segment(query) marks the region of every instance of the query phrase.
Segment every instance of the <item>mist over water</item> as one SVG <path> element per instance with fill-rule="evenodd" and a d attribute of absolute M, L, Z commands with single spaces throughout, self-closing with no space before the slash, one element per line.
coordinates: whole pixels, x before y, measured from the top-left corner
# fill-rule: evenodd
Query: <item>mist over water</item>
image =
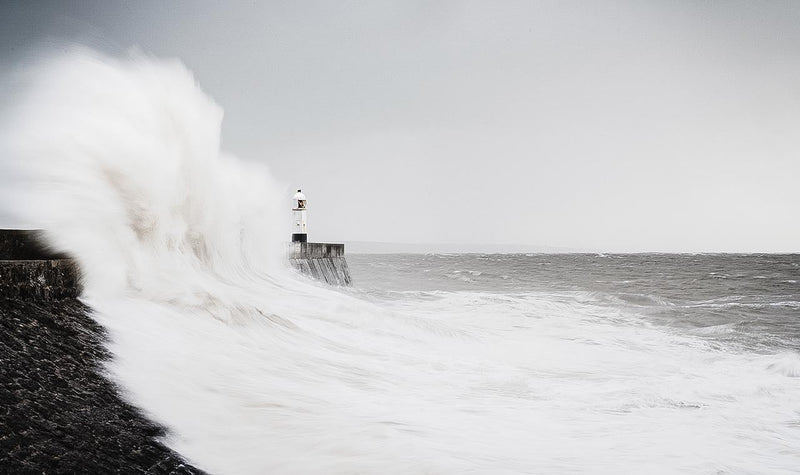
<path fill-rule="evenodd" d="M 108 58 L 79 48 L 44 61 L 28 74 L 28 86 L 14 107 L 3 112 L 0 146 L 5 211 L 48 231 L 51 245 L 76 257 L 85 276 L 85 300 L 111 334 L 109 374 L 130 401 L 171 430 L 166 443 L 199 467 L 215 473 L 380 473 L 725 472 L 789 473 L 800 465 L 800 357 L 790 344 L 753 347 L 729 344 L 656 322 L 620 290 L 626 271 L 595 288 L 566 288 L 523 277 L 535 274 L 523 255 L 492 265 L 498 284 L 465 286 L 490 274 L 468 258 L 455 256 L 451 270 L 425 264 L 419 257 L 396 261 L 354 257 L 356 289 L 334 291 L 291 273 L 282 262 L 286 199 L 266 171 L 220 151 L 221 109 L 205 96 L 182 64 L 136 54 L 124 59 Z M 431 287 L 398 285 L 397 275 Z M 397 268 L 387 273 L 376 269 L 387 263 Z"/>

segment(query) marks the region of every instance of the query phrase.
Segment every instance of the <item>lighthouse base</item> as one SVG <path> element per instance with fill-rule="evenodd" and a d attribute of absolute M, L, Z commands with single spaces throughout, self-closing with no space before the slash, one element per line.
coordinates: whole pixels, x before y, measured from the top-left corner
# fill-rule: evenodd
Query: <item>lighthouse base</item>
<path fill-rule="evenodd" d="M 331 285 L 342 286 L 348 286 L 352 283 L 348 265 L 344 255 L 344 244 L 293 242 L 290 246 L 289 259 L 290 265 L 303 274 Z"/>

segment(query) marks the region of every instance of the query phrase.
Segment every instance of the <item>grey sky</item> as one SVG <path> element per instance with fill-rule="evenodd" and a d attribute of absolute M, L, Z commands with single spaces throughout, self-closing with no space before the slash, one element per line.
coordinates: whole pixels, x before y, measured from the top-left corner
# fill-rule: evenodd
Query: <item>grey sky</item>
<path fill-rule="evenodd" d="M 287 186 L 287 208 L 291 188 L 301 185 L 309 198 L 309 227 L 311 240 L 536 244 L 611 251 L 800 251 L 800 8 L 800 2 L 421 2 L 328 1 L 324 2 L 24 2 L 4 2 L 0 22 L 0 66 L 8 68 L 39 46 L 71 39 L 116 54 L 135 46 L 156 55 L 180 58 L 195 74 L 202 87 L 224 108 L 223 147 L 245 159 L 267 161 L 276 178 Z"/>

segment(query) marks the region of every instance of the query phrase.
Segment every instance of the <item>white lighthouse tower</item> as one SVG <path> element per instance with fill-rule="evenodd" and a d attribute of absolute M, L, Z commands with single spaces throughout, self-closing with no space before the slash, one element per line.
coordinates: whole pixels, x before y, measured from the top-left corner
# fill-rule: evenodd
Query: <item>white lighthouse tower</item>
<path fill-rule="evenodd" d="M 293 225 L 292 242 L 307 242 L 307 202 L 306 197 L 299 188 L 292 199 Z"/>

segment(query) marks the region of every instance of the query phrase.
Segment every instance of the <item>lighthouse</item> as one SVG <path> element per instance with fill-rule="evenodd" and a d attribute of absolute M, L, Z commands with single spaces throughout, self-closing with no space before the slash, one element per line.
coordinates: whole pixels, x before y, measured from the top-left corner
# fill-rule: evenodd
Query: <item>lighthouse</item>
<path fill-rule="evenodd" d="M 299 188 L 292 198 L 292 212 L 293 226 L 291 243 L 288 248 L 288 258 L 290 265 L 302 274 L 306 275 L 329 284 L 339 286 L 345 286 L 350 285 L 351 281 L 349 270 L 344 254 L 344 244 L 330 243 L 308 242 L 307 233 L 307 199 Z"/>
<path fill-rule="evenodd" d="M 292 242 L 307 242 L 307 201 L 305 196 L 299 188 L 292 199 L 293 225 Z"/>

